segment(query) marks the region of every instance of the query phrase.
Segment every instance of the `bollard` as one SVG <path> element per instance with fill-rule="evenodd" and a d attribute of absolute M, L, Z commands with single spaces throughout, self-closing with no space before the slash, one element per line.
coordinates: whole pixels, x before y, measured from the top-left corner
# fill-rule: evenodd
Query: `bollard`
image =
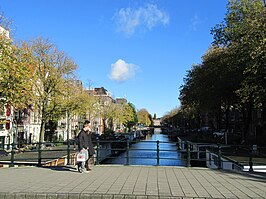
<path fill-rule="evenodd" d="M 40 141 L 38 144 L 38 167 L 41 167 L 41 150 L 42 152 L 41 147 L 42 143 Z"/>
<path fill-rule="evenodd" d="M 157 145 L 157 166 L 161 165 L 160 164 L 159 160 L 160 162 L 159 151 L 159 140 L 156 141 Z"/>

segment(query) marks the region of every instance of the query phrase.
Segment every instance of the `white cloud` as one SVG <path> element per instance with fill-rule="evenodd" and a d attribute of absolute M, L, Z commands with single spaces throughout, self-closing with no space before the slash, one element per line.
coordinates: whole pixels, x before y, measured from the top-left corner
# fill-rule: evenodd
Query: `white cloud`
<path fill-rule="evenodd" d="M 193 31 L 197 31 L 198 30 L 198 26 L 203 23 L 202 22 L 202 21 L 196 13 L 190 20 L 191 24 L 190 22 L 190 30 Z"/>
<path fill-rule="evenodd" d="M 148 4 L 144 7 L 140 7 L 136 9 L 130 8 L 122 8 L 115 13 L 114 19 L 116 23 L 118 31 L 123 33 L 127 36 L 132 36 L 136 31 L 141 29 L 142 30 L 147 31 L 147 30 L 151 31 L 154 27 L 160 24 L 167 25 L 169 22 L 169 17 L 167 13 L 157 7 L 157 5 L 152 4 Z"/>
<path fill-rule="evenodd" d="M 135 65 L 131 63 L 127 63 L 123 60 L 122 59 L 118 59 L 115 63 L 111 65 L 111 70 L 110 79 L 111 79 L 120 83 L 127 81 L 129 79 L 134 76 L 136 71 L 138 67 Z"/>

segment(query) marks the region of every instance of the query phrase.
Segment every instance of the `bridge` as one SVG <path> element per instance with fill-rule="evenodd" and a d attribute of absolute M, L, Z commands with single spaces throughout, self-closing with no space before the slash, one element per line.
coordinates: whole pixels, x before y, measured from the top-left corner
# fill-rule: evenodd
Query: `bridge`
<path fill-rule="evenodd" d="M 266 178 L 265 173 L 253 173 L 233 172 L 203 168 L 172 167 L 152 166 L 120 166 L 116 165 L 108 166 L 97 165 L 88 173 L 78 173 L 74 166 L 56 167 L 22 167 L 4 168 L 0 169 L 0 174 L 1 178 L 0 185 L 0 199 L 39 199 L 86 199 L 91 198 L 98 199 L 159 199 L 174 198 L 178 199 L 215 198 L 219 199 L 224 198 L 266 198 Z"/>
<path fill-rule="evenodd" d="M 266 173 L 254 172 L 252 158 L 258 158 L 257 155 L 249 157 L 250 163 L 249 172 L 244 172 L 238 169 L 234 171 L 226 171 L 222 170 L 227 160 L 223 160 L 223 156 L 228 148 L 224 149 L 218 146 L 218 155 L 216 158 L 212 155 L 213 160 L 208 159 L 209 163 L 213 166 L 217 164 L 217 169 L 193 167 L 189 162 L 198 157 L 193 157 L 194 152 L 194 147 L 187 142 L 187 147 L 184 155 L 187 157 L 168 157 L 164 155 L 175 151 L 177 154 L 177 143 L 169 143 L 174 149 L 165 148 L 166 141 L 159 141 L 152 140 L 144 142 L 148 157 L 144 156 L 145 152 L 144 148 L 133 148 L 142 143 L 136 140 L 133 145 L 128 139 L 123 141 L 119 140 L 112 142 L 117 144 L 110 149 L 106 146 L 111 146 L 110 141 L 96 141 L 96 164 L 91 172 L 82 174 L 78 173 L 74 165 L 76 151 L 75 146 L 64 143 L 59 143 L 60 145 L 51 147 L 41 148 L 41 143 L 31 150 L 28 149 L 22 152 L 16 152 L 12 146 L 11 154 L 0 158 L 0 167 L 9 165 L 11 167 L 0 168 L 0 199 L 39 199 L 59 199 L 114 198 L 133 198 L 131 199 L 168 198 L 186 199 L 199 198 L 266 198 Z M 126 155 L 122 158 L 124 162 L 119 165 L 101 165 L 99 158 L 103 155 L 102 152 L 114 151 L 123 151 Z M 137 158 L 130 153 L 142 149 L 141 155 L 141 159 L 148 161 L 151 157 L 155 159 L 155 166 L 129 166 L 131 159 Z M 163 161 L 168 158 L 185 161 L 187 167 L 177 166 L 160 166 Z M 147 144 L 155 145 L 150 149 Z M 27 166 L 25 165 L 35 165 L 39 167 Z M 200 149 L 196 154 L 200 155 Z M 203 152 L 206 157 L 206 151 Z M 222 154 L 222 149 L 225 150 Z"/>

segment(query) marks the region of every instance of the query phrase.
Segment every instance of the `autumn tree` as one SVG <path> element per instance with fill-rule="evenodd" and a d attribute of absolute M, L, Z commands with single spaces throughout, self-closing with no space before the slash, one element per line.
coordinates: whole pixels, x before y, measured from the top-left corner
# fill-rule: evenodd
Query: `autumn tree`
<path fill-rule="evenodd" d="M 123 123 L 129 130 L 130 132 L 131 130 L 131 129 L 136 123 L 137 125 L 138 120 L 135 106 L 133 104 L 129 102 L 130 103 L 126 103 L 123 108 L 124 109 L 123 112 Z"/>
<path fill-rule="evenodd" d="M 97 97 L 97 101 L 98 101 L 96 105 L 98 110 L 98 116 L 102 119 L 103 125 L 103 131 L 104 133 L 108 133 L 108 132 L 112 131 L 113 126 L 113 122 L 116 114 L 116 107 L 114 103 L 112 98 L 106 97 L 99 97 L 101 96 Z"/>
<path fill-rule="evenodd" d="M 1 95 L 5 98 L 7 104 L 10 104 L 16 110 L 27 108 L 27 106 L 31 104 L 32 100 L 32 91 L 31 93 L 32 85 L 31 83 L 33 78 L 32 73 L 31 55 L 27 53 L 22 50 L 17 46 L 13 44 L 11 40 L 0 34 L 0 91 Z"/>
<path fill-rule="evenodd" d="M 0 11 L 0 27 L 1 27 L 7 31 L 10 31 L 12 23 L 12 21 L 6 17 L 2 11 Z"/>
<path fill-rule="evenodd" d="M 67 89 L 69 84 L 68 76 L 74 72 L 77 66 L 64 52 L 60 51 L 51 43 L 47 40 L 41 39 L 43 38 L 39 38 L 31 41 L 27 44 L 25 44 L 25 48 L 33 55 L 34 61 L 34 69 L 33 73 L 36 81 L 33 81 L 33 92 L 35 95 L 33 104 L 34 108 L 39 112 L 41 123 L 39 142 L 44 142 L 44 132 L 45 124 L 50 120 L 62 113 L 62 106 L 67 105 L 67 106 L 71 103 L 62 104 L 62 101 L 65 101 L 70 96 Z"/>
<path fill-rule="evenodd" d="M 143 124 L 147 126 L 153 125 L 152 124 L 152 118 L 148 111 L 145 109 L 140 109 L 137 113 L 138 123 Z"/>

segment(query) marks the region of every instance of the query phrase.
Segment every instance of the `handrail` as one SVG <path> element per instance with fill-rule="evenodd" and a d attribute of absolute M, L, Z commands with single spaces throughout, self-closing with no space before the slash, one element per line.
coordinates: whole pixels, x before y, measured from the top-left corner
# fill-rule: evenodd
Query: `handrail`
<path fill-rule="evenodd" d="M 244 152 L 248 160 L 240 161 L 237 163 L 248 163 L 250 167 L 250 171 L 253 171 L 253 166 L 261 160 L 257 160 L 254 158 L 266 158 L 265 153 L 266 147 L 256 147 L 256 151 L 254 151 L 254 146 L 236 145 L 222 145 L 210 143 L 196 143 L 187 141 L 177 142 L 173 142 L 153 140 L 142 141 L 148 143 L 154 143 L 156 147 L 152 148 L 136 148 L 130 147 L 140 141 L 132 141 L 128 139 L 120 140 L 97 140 L 94 141 L 96 152 L 95 161 L 96 159 L 96 164 L 101 164 L 102 159 L 107 157 L 102 155 L 102 151 L 111 153 L 115 151 L 119 153 L 125 152 L 125 165 L 129 165 L 131 159 L 135 159 L 139 158 L 146 159 L 156 159 L 156 165 L 160 165 L 161 160 L 179 160 L 186 161 L 186 166 L 191 167 L 191 161 L 199 160 L 206 160 L 206 150 L 207 149 L 218 155 L 218 169 L 222 169 L 222 163 L 227 162 L 233 162 L 227 157 L 230 150 L 230 153 L 239 151 Z M 54 142 L 32 143 L 36 146 L 31 149 L 18 150 L 15 146 L 15 143 L 5 144 L 6 148 L 10 148 L 11 150 L 6 150 L 8 156 L 0 156 L 0 164 L 9 164 L 11 168 L 16 164 L 24 163 L 40 166 L 44 165 L 48 162 L 64 157 L 69 165 L 76 161 L 71 161 L 71 156 L 77 152 L 76 145 L 77 144 L 68 142 Z M 139 157 L 130 155 L 130 151 L 140 151 L 155 152 L 155 157 Z M 185 146 L 179 150 L 177 148 L 172 150 L 162 148 L 163 144 L 170 144 L 174 145 L 181 144 Z M 181 155 L 176 158 L 172 157 L 162 157 L 160 152 L 179 152 Z M 106 144 L 115 145 L 109 148 L 103 148 L 101 147 Z M 50 147 L 43 147 L 49 143 L 53 146 Z M 118 158 L 116 157 L 108 156 L 108 158 L 113 159 Z M 205 149 L 205 150 L 201 151 L 201 147 Z M 266 164 L 266 161 L 261 163 Z"/>

